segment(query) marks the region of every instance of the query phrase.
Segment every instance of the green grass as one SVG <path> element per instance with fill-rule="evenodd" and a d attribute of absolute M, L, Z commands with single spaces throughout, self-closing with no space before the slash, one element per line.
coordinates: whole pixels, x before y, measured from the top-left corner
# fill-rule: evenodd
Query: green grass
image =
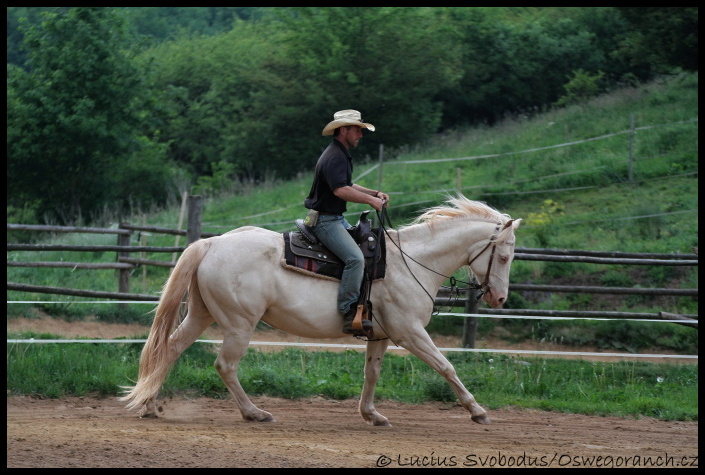
<path fill-rule="evenodd" d="M 652 417 L 662 420 L 698 421 L 698 365 L 674 365 L 637 362 L 590 362 L 575 360 L 528 358 L 515 358 L 496 354 L 451 353 L 448 357 L 455 367 L 459 377 L 480 403 L 492 409 L 512 406 L 570 413 L 627 417 Z M 68 343 L 64 344 L 7 344 L 7 394 L 20 394 L 54 398 L 89 395 L 118 396 L 121 387 L 136 379 L 141 344 L 103 344 Z M 242 386 L 248 394 L 296 399 L 318 395 L 337 400 L 359 397 L 363 382 L 364 353 L 349 350 L 342 353 L 312 352 L 296 348 L 286 348 L 278 352 L 267 353 L 251 348 L 240 365 L 239 376 Z M 416 357 L 389 354 L 385 357 L 376 393 L 377 400 L 393 400 L 405 403 L 457 400 L 448 383 Z M 226 399 L 230 396 L 213 366 L 217 345 L 198 343 L 190 347 L 177 362 L 162 388 L 161 396 L 208 397 Z M 34 334 L 12 335 L 26 339 Z"/>

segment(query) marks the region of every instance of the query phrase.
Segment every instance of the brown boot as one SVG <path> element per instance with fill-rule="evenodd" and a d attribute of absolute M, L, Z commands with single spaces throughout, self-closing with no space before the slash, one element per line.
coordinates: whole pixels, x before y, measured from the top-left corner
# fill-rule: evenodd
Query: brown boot
<path fill-rule="evenodd" d="M 342 332 L 346 334 L 353 334 L 359 336 L 365 336 L 368 332 L 372 330 L 373 326 L 371 321 L 367 319 L 362 319 L 362 329 L 355 329 L 352 327 L 355 316 L 357 312 L 357 306 L 353 305 L 344 316 L 344 323 L 343 327 Z"/>

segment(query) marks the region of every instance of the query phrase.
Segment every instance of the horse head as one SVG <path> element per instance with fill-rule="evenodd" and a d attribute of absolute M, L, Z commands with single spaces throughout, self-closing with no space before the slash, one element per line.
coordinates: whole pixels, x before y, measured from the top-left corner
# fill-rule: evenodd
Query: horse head
<path fill-rule="evenodd" d="M 522 219 L 508 219 L 505 223 L 497 225 L 494 232 L 488 239 L 486 244 L 482 243 L 479 251 L 471 255 L 468 264 L 472 272 L 476 275 L 481 286 L 482 298 L 491 308 L 501 308 L 508 298 L 509 276 L 512 261 L 514 256 L 515 240 L 514 233 Z"/>

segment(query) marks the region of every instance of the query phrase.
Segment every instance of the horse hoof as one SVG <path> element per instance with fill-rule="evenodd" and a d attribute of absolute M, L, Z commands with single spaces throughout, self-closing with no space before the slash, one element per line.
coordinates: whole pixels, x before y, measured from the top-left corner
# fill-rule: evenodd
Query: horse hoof
<path fill-rule="evenodd" d="M 490 420 L 488 416 L 485 414 L 481 415 L 473 416 L 470 418 L 475 422 L 479 424 L 490 424 Z"/>
<path fill-rule="evenodd" d="M 365 419 L 368 424 L 372 426 L 379 427 L 392 427 L 392 425 L 387 418 L 378 414 L 377 415 L 376 417 L 373 416 Z"/>
<path fill-rule="evenodd" d="M 156 413 L 146 413 L 141 415 L 140 414 L 139 418 L 148 419 L 157 419 L 158 417 Z"/>
<path fill-rule="evenodd" d="M 269 413 L 263 413 L 265 414 L 251 415 L 247 416 L 243 415 L 243 419 L 249 422 L 276 422 L 273 416 Z"/>

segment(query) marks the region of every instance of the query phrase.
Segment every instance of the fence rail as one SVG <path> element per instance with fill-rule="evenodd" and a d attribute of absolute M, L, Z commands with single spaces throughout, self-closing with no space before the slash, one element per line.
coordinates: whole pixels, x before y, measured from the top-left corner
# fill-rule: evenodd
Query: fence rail
<path fill-rule="evenodd" d="M 62 295 L 102 298 L 118 300 L 158 301 L 159 297 L 150 295 L 130 293 L 110 292 L 96 291 L 64 288 L 26 284 L 7 282 L 7 290 Z"/>
<path fill-rule="evenodd" d="M 520 260 L 543 261 L 566 262 L 577 262 L 601 264 L 639 265 L 655 265 L 678 266 L 694 266 L 698 264 L 698 260 L 681 260 L 659 259 L 643 259 L 621 258 L 612 258 L 594 257 L 574 255 L 564 255 L 560 256 L 543 254 L 539 255 L 535 254 L 521 253 L 515 253 L 514 259 Z"/>

